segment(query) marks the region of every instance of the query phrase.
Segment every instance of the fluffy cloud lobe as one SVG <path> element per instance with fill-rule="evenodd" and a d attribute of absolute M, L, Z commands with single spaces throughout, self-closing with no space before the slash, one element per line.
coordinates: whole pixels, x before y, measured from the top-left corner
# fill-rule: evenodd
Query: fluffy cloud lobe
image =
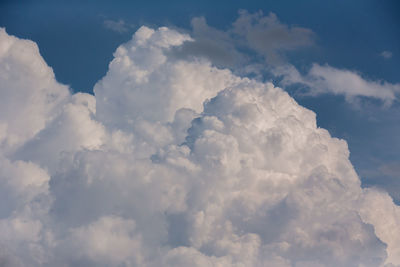
<path fill-rule="evenodd" d="M 94 95 L 70 93 L 66 87 L 56 82 L 52 71 L 43 61 L 34 43 L 10 36 L 2 29 L 0 33 L 0 110 L 0 204 L 0 264 L 7 266 L 308 266 L 400 266 L 400 210 L 385 192 L 361 188 L 359 179 L 348 159 L 349 154 L 346 142 L 332 137 L 326 130 L 317 127 L 314 113 L 298 105 L 287 93 L 273 85 L 235 76 L 229 70 L 216 68 L 203 59 L 183 59 L 174 55 L 170 50 L 192 41 L 191 37 L 166 28 L 152 29 L 143 26 L 134 34 L 133 39 L 117 48 L 107 74 L 95 86 Z"/>

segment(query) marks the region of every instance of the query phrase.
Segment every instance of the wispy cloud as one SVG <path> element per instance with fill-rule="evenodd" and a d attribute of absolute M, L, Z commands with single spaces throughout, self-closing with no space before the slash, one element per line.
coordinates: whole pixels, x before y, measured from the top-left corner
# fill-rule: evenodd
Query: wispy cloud
<path fill-rule="evenodd" d="M 244 10 L 239 12 L 239 17 L 233 24 L 233 32 L 242 37 L 243 37 L 247 46 L 265 57 L 269 63 L 273 63 L 281 58 L 282 53 L 293 50 L 312 45 L 314 42 L 314 34 L 312 30 L 306 28 L 295 26 L 290 26 L 280 22 L 277 16 L 271 12 L 265 17 L 261 11 L 252 14 Z"/>
<path fill-rule="evenodd" d="M 265 16 L 261 11 L 254 13 L 250 13 L 245 10 L 241 10 L 237 19 L 230 28 L 224 31 L 220 30 L 209 25 L 204 17 L 196 17 L 191 20 L 192 30 L 191 34 L 195 39 L 191 42 L 187 42 L 180 49 L 179 56 L 197 56 L 204 57 L 208 59 L 217 66 L 228 67 L 235 67 L 236 70 L 244 65 L 248 66 L 250 63 L 251 54 L 257 54 L 257 59 L 261 58 L 264 64 L 281 64 L 284 60 L 286 52 L 310 46 L 314 44 L 315 35 L 313 31 L 309 29 L 301 27 L 288 25 L 280 22 L 277 16 L 272 12 Z"/>
<path fill-rule="evenodd" d="M 394 84 L 379 80 L 371 80 L 356 71 L 336 68 L 328 65 L 313 64 L 308 73 L 302 74 L 292 65 L 288 62 L 285 55 L 289 52 L 310 47 L 315 45 L 316 34 L 310 29 L 304 27 L 285 24 L 272 12 L 265 16 L 261 11 L 250 14 L 247 10 L 241 10 L 238 17 L 227 30 L 220 30 L 209 25 L 204 17 L 194 17 L 191 22 L 193 39 L 174 50 L 177 57 L 205 57 L 218 67 L 228 67 L 238 74 L 255 74 L 262 78 L 265 74 L 279 76 L 283 77 L 281 85 L 285 87 L 297 84 L 301 84 L 307 96 L 317 96 L 325 94 L 343 95 L 348 103 L 359 104 L 362 96 L 383 101 L 385 106 L 390 106 L 400 92 L 400 84 Z M 385 59 L 389 59 L 394 55 L 389 51 L 383 51 L 380 55 Z"/>
<path fill-rule="evenodd" d="M 104 27 L 115 32 L 119 33 L 123 33 L 128 32 L 131 27 L 132 26 L 128 24 L 123 20 L 121 19 L 117 21 L 107 19 L 107 20 L 104 21 Z"/>
<path fill-rule="evenodd" d="M 388 59 L 392 58 L 393 55 L 392 52 L 388 51 L 384 51 L 380 54 L 384 59 Z"/>
<path fill-rule="evenodd" d="M 303 75 L 292 65 L 287 65 L 275 68 L 273 71 L 276 76 L 282 76 L 283 78 L 281 83 L 285 86 L 289 86 L 295 84 L 299 84 L 305 86 L 307 95 L 316 96 L 323 94 L 343 95 L 348 102 L 354 102 L 360 97 L 366 97 L 378 99 L 384 102 L 385 106 L 389 106 L 398 98 L 397 96 L 400 92 L 400 84 L 393 84 L 383 81 L 372 81 L 362 77 L 359 73 L 350 70 L 334 68 L 328 65 L 322 66 L 318 64 L 313 64 L 307 74 Z"/>

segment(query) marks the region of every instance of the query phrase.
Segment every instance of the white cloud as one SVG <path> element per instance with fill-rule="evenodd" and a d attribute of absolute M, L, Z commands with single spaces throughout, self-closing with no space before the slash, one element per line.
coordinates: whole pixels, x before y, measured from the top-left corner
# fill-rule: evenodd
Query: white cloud
<path fill-rule="evenodd" d="M 110 64 L 108 74 L 95 85 L 94 89 L 97 101 L 97 116 L 104 123 L 114 125 L 132 127 L 132 122 L 137 122 L 138 119 L 165 122 L 172 120 L 177 110 L 181 108 L 191 108 L 197 112 L 201 112 L 203 100 L 215 96 L 217 92 L 235 82 L 238 78 L 232 76 L 230 71 L 212 68 L 208 62 L 196 61 L 189 62 L 167 57 L 165 53 L 174 47 L 181 45 L 186 41 L 191 40 L 189 36 L 180 34 L 167 28 L 161 28 L 157 31 L 142 26 L 131 41 L 119 47 L 114 54 L 114 59 Z"/>
<path fill-rule="evenodd" d="M 287 65 L 275 68 L 273 72 L 275 75 L 283 77 L 282 84 L 286 86 L 294 84 L 299 84 L 306 86 L 308 94 L 313 95 L 328 94 L 343 95 L 348 102 L 354 102 L 357 98 L 362 97 L 374 98 L 383 101 L 385 105 L 389 106 L 397 99 L 400 92 L 400 84 L 393 84 L 383 81 L 372 81 L 364 78 L 356 72 L 348 70 L 339 69 L 326 65 L 322 66 L 314 63 L 306 75 L 302 75 L 293 65 Z"/>
<path fill-rule="evenodd" d="M 23 143 L 39 132 L 58 113 L 58 106 L 68 99 L 69 92 L 67 87 L 56 82 L 53 71 L 44 61 L 40 55 L 37 45 L 34 42 L 26 40 L 21 40 L 9 35 L 1 27 L 0 32 L 0 81 L 1 102 L 0 109 L 0 143 L 3 149 L 10 149 Z"/>
<path fill-rule="evenodd" d="M 74 254 L 66 253 L 65 261 L 75 264 L 82 262 L 86 262 L 81 260 L 87 258 L 95 264 L 111 266 L 121 265 L 126 266 L 144 266 L 141 244 L 141 239 L 140 234 L 135 232 L 135 221 L 129 220 L 114 216 L 106 216 L 100 218 L 96 221 L 87 225 L 71 229 L 71 233 L 61 246 L 66 250 L 72 250 Z"/>
<path fill-rule="evenodd" d="M 0 107 L 11 100 L 10 111 L 0 117 L 0 123 L 4 126 L 0 154 L 0 204 L 0 227 L 0 263 L 28 266 L 188 266 L 322 266 L 382 266 L 386 264 L 400 265 L 399 207 L 394 205 L 387 193 L 361 188 L 359 179 L 348 158 L 349 152 L 345 141 L 331 137 L 327 131 L 317 127 L 314 113 L 298 105 L 287 93 L 271 84 L 237 77 L 229 71 L 212 67 L 209 61 L 177 58 L 169 52 L 192 38 L 167 28 L 151 29 L 142 26 L 129 42 L 120 46 L 115 53 L 107 74 L 95 86 L 95 96 L 80 93 L 70 96 L 66 87 L 58 83 L 35 49 L 25 55 L 2 49 L 0 78 L 8 85 L 1 88 Z M 12 40 L 12 46 L 29 49 L 33 43 L 8 36 L 3 29 L 0 41 Z M 33 115 L 39 122 L 25 130 L 12 124 L 16 120 L 19 125 L 29 124 Z M 36 64 L 41 64 L 45 76 L 36 75 Z M 13 143 L 9 141 L 13 135 L 19 138 Z"/>

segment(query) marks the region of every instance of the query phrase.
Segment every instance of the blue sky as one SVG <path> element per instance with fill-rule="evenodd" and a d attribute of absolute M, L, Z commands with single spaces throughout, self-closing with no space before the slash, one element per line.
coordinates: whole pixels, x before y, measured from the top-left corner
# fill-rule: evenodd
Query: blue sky
<path fill-rule="evenodd" d="M 210 27 L 226 32 L 232 28 L 232 24 L 238 17 L 238 11 L 244 9 L 251 15 L 261 10 L 266 17 L 271 11 L 276 15 L 281 24 L 308 29 L 313 32 L 312 44 L 298 49 L 289 49 L 280 54 L 281 60 L 278 64 L 290 64 L 303 74 L 307 73 L 313 63 L 323 66 L 328 65 L 339 70 L 350 70 L 368 81 L 386 82 L 392 84 L 400 84 L 400 15 L 400 2 L 395 0 L 320 1 L 160 1 L 1 1 L 0 6 L 0 26 L 6 28 L 7 32 L 20 38 L 30 39 L 36 42 L 44 59 L 54 70 L 57 80 L 70 86 L 75 91 L 92 92 L 93 86 L 106 72 L 113 53 L 120 44 L 129 40 L 134 32 L 143 24 L 153 27 L 168 26 L 192 33 L 191 20 L 196 17 L 204 17 Z M 346 139 L 351 152 L 350 158 L 365 186 L 375 185 L 387 189 L 396 202 L 400 202 L 400 106 L 397 96 L 391 105 L 385 106 L 381 100 L 370 97 L 361 97 L 354 101 L 346 101 L 343 95 L 325 94 L 310 95 L 302 93 L 305 86 L 294 85 L 288 86 L 281 85 L 301 104 L 316 112 L 319 126 L 328 129 L 333 136 Z M 243 51 L 252 59 L 245 64 L 261 63 L 261 79 L 271 79 L 279 84 L 280 79 L 272 76 L 267 70 L 272 64 L 254 51 Z"/>

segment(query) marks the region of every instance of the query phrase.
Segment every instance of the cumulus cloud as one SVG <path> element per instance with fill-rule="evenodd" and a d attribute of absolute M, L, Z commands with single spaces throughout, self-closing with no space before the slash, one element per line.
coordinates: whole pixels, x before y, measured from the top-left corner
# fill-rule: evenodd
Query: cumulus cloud
<path fill-rule="evenodd" d="M 164 27 L 155 30 L 143 26 L 134 34 L 133 39 L 117 48 L 107 74 L 94 87 L 95 96 L 81 93 L 71 95 L 66 87 L 56 82 L 52 70 L 43 62 L 34 43 L 9 36 L 3 29 L 0 35 L 1 46 L 0 67 L 1 88 L 0 107 L 8 113 L 0 113 L 1 136 L 0 151 L 0 263 L 11 266 L 204 266 L 400 266 L 399 206 L 394 205 L 387 193 L 371 189 L 363 189 L 350 161 L 346 141 L 332 138 L 326 130 L 317 127 L 314 113 L 300 106 L 283 90 L 273 85 L 235 76 L 229 70 L 216 68 L 207 60 L 177 57 L 171 51 L 194 38 Z"/>
<path fill-rule="evenodd" d="M 58 108 L 69 96 L 69 91 L 67 87 L 56 82 L 53 71 L 45 62 L 40 55 L 36 43 L 28 40 L 20 40 L 7 34 L 4 29 L 0 29 L 0 37 L 2 41 L 0 45 L 0 78 L 1 82 L 0 87 L 1 94 L 0 117 L 0 139 L 3 149 L 10 149 L 30 139 L 41 130 L 45 127 L 46 123 L 52 119 L 57 114 Z"/>
<path fill-rule="evenodd" d="M 345 97 L 346 101 L 353 102 L 362 97 L 374 98 L 382 101 L 387 106 L 391 105 L 397 99 L 400 92 L 400 84 L 392 84 L 385 81 L 373 81 L 365 79 L 358 73 L 354 71 L 336 68 L 326 65 L 313 64 L 307 74 L 303 75 L 292 65 L 287 65 L 275 68 L 273 71 L 275 75 L 283 77 L 282 82 L 283 85 L 287 86 L 295 84 L 299 84 L 306 87 L 306 93 L 314 96 L 322 94 L 328 94 L 341 95 Z"/>

